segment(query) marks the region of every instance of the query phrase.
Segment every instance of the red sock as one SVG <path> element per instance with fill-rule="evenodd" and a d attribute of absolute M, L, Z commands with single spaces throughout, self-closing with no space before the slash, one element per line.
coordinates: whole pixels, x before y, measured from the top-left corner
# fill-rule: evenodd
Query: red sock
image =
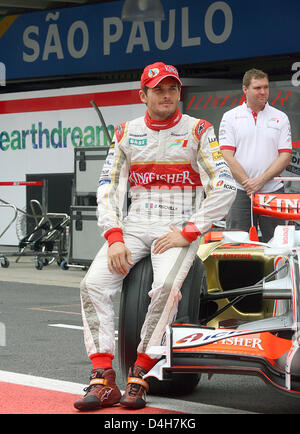
<path fill-rule="evenodd" d="M 152 369 L 152 367 L 156 364 L 159 359 L 154 359 L 148 356 L 147 354 L 143 353 L 137 353 L 137 357 L 136 361 L 134 365 L 138 365 L 144 368 L 147 372 Z"/>
<path fill-rule="evenodd" d="M 100 368 L 111 369 L 112 367 L 112 361 L 114 357 L 112 354 L 106 353 L 95 353 L 90 356 L 91 362 L 92 360 L 93 369 Z"/>

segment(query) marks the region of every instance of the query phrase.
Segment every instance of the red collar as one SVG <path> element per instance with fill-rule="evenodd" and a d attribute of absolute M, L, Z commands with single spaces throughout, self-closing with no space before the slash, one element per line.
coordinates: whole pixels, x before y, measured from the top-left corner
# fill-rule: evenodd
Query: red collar
<path fill-rule="evenodd" d="M 171 118 L 162 121 L 156 120 L 151 119 L 147 110 L 144 118 L 146 126 L 151 129 L 156 130 L 168 129 L 176 125 L 180 120 L 182 116 L 182 113 L 180 112 L 178 106 L 175 112 Z"/>

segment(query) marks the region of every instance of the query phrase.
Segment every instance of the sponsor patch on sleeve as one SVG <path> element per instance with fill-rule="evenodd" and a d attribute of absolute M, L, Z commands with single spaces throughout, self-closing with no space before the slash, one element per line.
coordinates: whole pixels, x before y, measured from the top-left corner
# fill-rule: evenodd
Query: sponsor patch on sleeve
<path fill-rule="evenodd" d="M 194 128 L 194 133 L 198 141 L 201 137 L 204 132 L 208 127 L 212 126 L 209 122 L 205 120 L 199 119 Z"/>
<path fill-rule="evenodd" d="M 126 127 L 126 122 L 120 124 L 116 126 L 115 127 L 115 131 L 116 137 L 118 142 L 120 142 L 124 136 Z"/>

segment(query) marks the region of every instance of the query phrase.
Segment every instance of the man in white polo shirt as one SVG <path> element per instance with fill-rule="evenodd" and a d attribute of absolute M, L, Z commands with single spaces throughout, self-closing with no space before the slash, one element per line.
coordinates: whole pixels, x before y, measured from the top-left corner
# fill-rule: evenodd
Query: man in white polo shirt
<path fill-rule="evenodd" d="M 226 228 L 230 230 L 243 230 L 248 231 L 251 225 L 251 193 L 260 193 L 283 192 L 283 183 L 278 181 L 274 180 L 289 164 L 292 150 L 290 124 L 286 114 L 268 104 L 269 90 L 269 81 L 266 73 L 256 69 L 251 69 L 244 74 L 242 86 L 246 101 L 241 105 L 224 113 L 220 126 L 219 135 L 219 143 L 225 159 L 236 181 L 238 190 L 235 200 L 226 218 Z M 272 237 L 276 226 L 281 223 L 278 219 L 260 216 L 254 216 L 255 225 L 259 224 L 262 235 L 262 241 L 267 243 Z"/>

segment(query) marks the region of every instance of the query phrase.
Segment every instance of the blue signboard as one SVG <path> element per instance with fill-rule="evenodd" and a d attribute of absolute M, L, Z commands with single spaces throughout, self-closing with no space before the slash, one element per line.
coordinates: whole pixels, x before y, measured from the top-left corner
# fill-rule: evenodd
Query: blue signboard
<path fill-rule="evenodd" d="M 5 66 L 7 79 L 17 79 L 29 77 L 39 77 L 137 69 L 143 68 L 146 64 L 161 60 L 167 63 L 178 65 L 299 52 L 299 29 L 300 4 L 299 0 L 291 0 L 283 4 L 282 0 L 265 0 L 259 3 L 245 2 L 238 0 L 215 1 L 211 0 L 162 0 L 166 18 L 163 22 L 121 22 L 121 12 L 124 1 L 90 5 L 4 17 L 0 22 L 0 63 Z"/>

